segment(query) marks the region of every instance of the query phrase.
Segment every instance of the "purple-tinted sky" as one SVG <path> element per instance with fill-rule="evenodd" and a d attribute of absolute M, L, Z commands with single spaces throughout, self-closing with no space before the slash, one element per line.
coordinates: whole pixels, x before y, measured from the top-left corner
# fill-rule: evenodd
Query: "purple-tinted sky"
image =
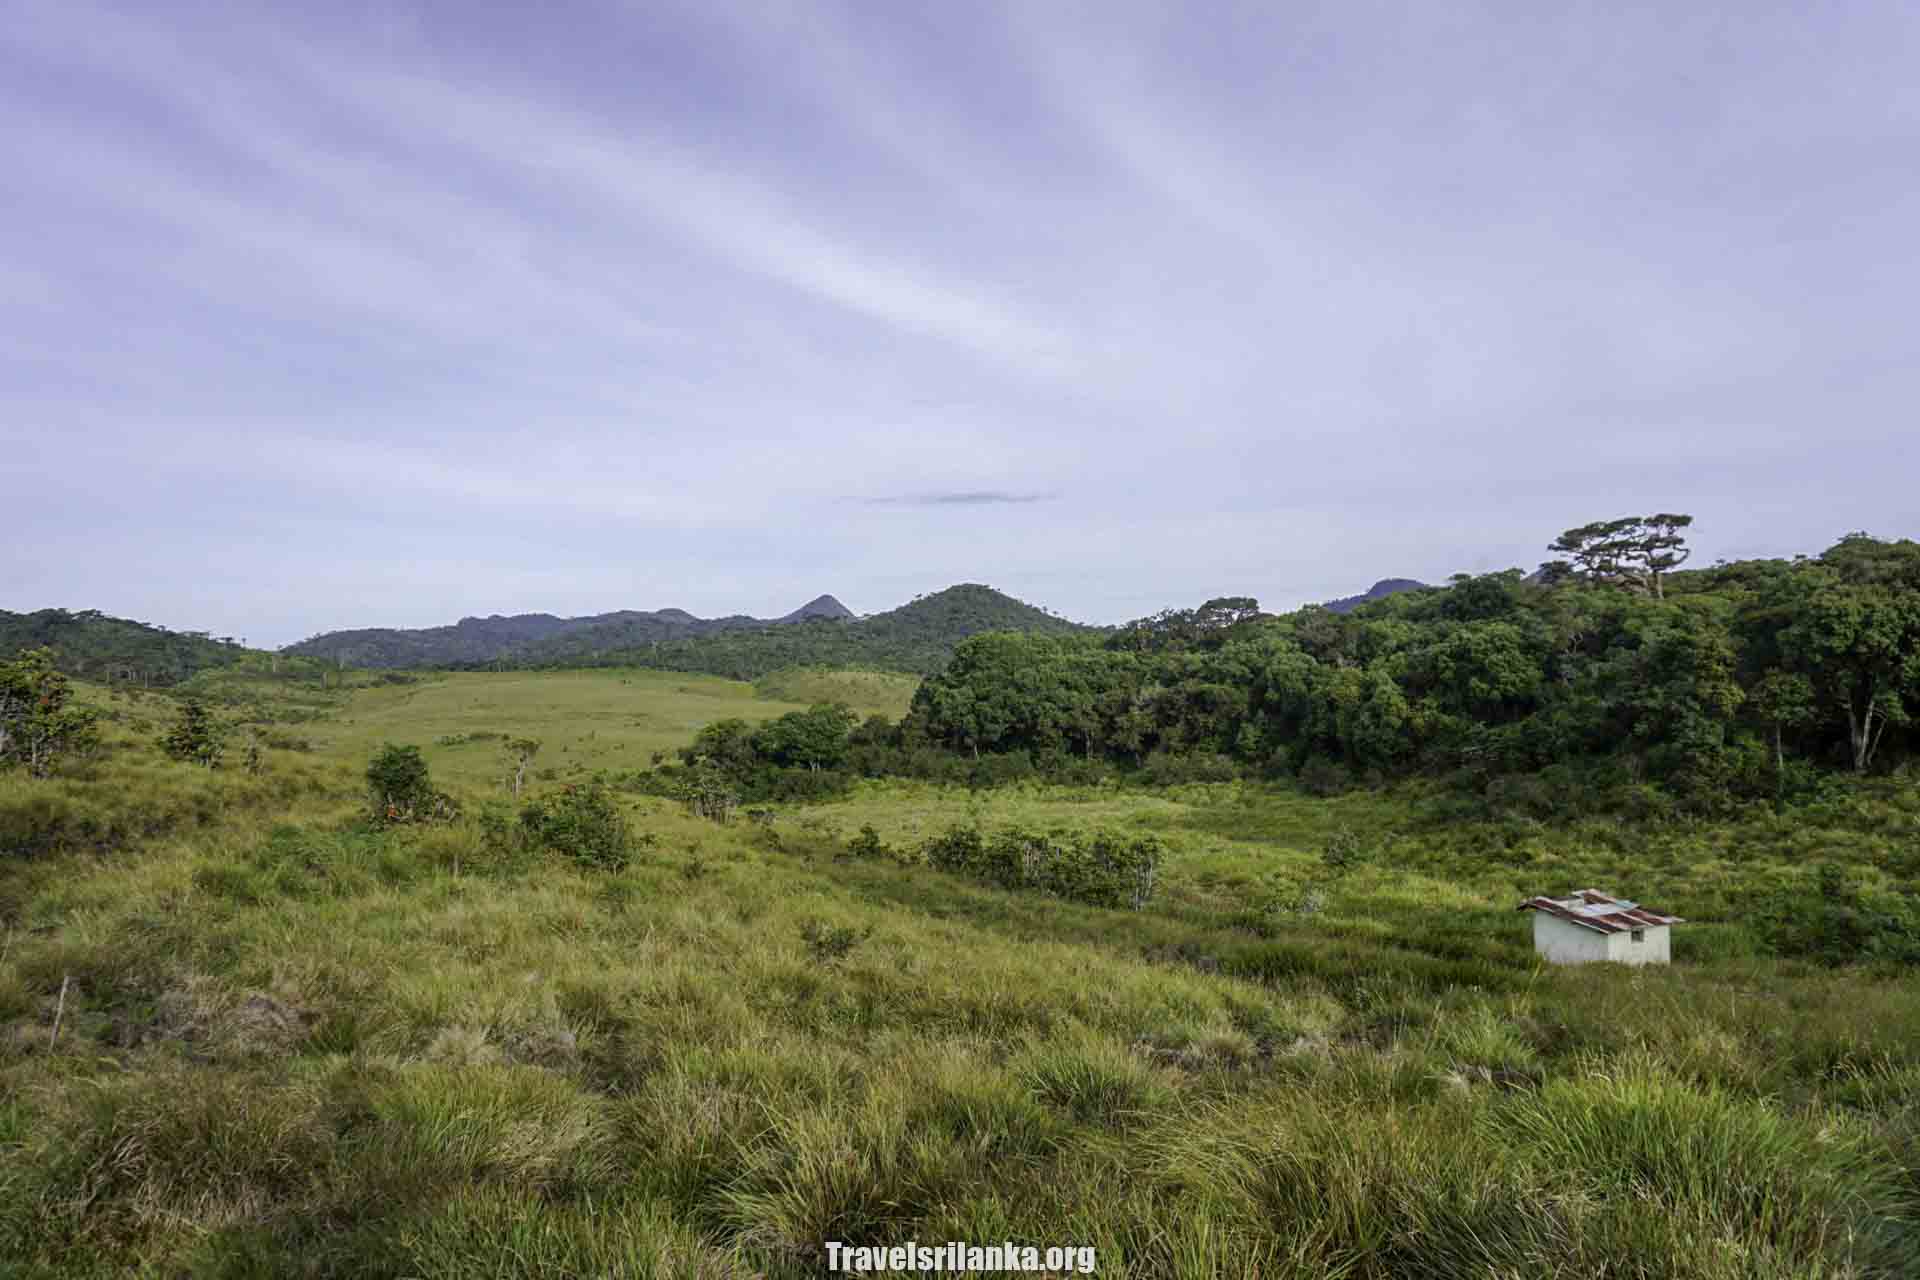
<path fill-rule="evenodd" d="M 983 581 L 1083 620 L 1113 621 L 1230 592 L 1280 607 L 1360 590 L 1375 578 L 1535 565 L 1560 529 L 1633 511 L 1693 511 L 1700 559 L 1819 550 L 1845 532 L 1920 533 L 1920 5 L 1886 4 L 1409 4 L 660 0 L 538 4 L 0 1 L 0 608 L 84 607 L 276 645 L 339 626 L 438 624 L 468 613 L 664 608 L 778 615 L 823 590 L 868 613 L 957 581 Z"/>

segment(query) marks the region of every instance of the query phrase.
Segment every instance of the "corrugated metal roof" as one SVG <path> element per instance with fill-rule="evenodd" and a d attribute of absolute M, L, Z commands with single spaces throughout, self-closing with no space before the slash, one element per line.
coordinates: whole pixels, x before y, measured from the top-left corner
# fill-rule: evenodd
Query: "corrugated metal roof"
<path fill-rule="evenodd" d="M 1560 899 L 1538 896 L 1524 902 L 1516 909 L 1543 911 L 1581 927 L 1603 934 L 1609 934 L 1653 926 L 1670 925 L 1684 922 L 1681 918 L 1653 912 L 1630 900 L 1615 898 L 1590 887 Z"/>

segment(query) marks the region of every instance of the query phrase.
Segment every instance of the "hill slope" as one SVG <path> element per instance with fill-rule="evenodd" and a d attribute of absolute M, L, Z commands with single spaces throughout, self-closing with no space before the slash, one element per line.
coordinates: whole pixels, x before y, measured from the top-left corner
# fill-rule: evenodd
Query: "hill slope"
<path fill-rule="evenodd" d="M 45 609 L 26 614 L 0 610 L 0 658 L 9 658 L 21 648 L 52 648 L 58 668 L 71 675 L 104 681 L 122 680 L 152 686 L 168 686 L 187 679 L 198 671 L 234 665 L 248 651 L 230 638 L 213 638 L 202 632 L 177 632 L 133 620 L 111 617 L 94 610 L 72 612 L 62 609 Z"/>
<path fill-rule="evenodd" d="M 962 638 L 985 631 L 1064 632 L 1086 629 L 985 586 L 962 584 L 867 618 L 858 618 L 832 595 L 823 595 L 779 619 L 741 616 L 705 620 L 678 609 L 621 612 L 574 618 L 537 614 L 464 619 L 451 626 L 422 629 L 364 629 L 327 633 L 286 648 L 286 654 L 319 657 L 351 666 L 378 668 L 439 667 L 574 667 L 635 665 L 752 679 L 789 666 L 852 666 L 916 673 L 939 669 Z"/>
<path fill-rule="evenodd" d="M 778 620 L 782 623 L 792 623 L 815 619 L 838 620 L 852 620 L 856 615 L 831 594 L 823 594 L 800 608 Z"/>
<path fill-rule="evenodd" d="M 549 663 L 573 657 L 730 630 L 759 628 L 818 617 L 852 618 L 852 614 L 831 595 L 822 595 L 781 619 L 758 619 L 742 615 L 706 620 L 678 608 L 649 611 L 626 610 L 564 619 L 547 613 L 464 618 L 450 626 L 417 629 L 373 628 L 329 632 L 287 647 L 287 654 L 319 657 L 352 666 L 378 668 L 480 665 L 503 661 Z"/>
<path fill-rule="evenodd" d="M 748 680 L 791 666 L 855 667 L 925 674 L 942 668 L 961 639 L 984 632 L 1066 633 L 1092 630 L 982 585 L 963 583 L 880 614 L 850 621 L 816 617 L 785 626 L 756 628 L 665 640 L 642 647 L 610 649 L 582 663 L 577 660 L 564 665 L 632 665 L 701 672 Z"/>
<path fill-rule="evenodd" d="M 1393 578 L 1378 581 L 1364 593 L 1326 602 L 1324 607 L 1334 613 L 1348 613 L 1362 605 L 1402 592 L 1427 589 L 1429 585 L 1412 579 Z"/>

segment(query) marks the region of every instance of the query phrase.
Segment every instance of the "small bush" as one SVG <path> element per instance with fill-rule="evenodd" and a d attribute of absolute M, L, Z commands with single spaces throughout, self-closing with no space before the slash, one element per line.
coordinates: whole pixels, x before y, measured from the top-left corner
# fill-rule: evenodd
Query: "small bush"
<path fill-rule="evenodd" d="M 1802 888 L 1788 887 L 1775 891 L 1754 914 L 1755 927 L 1776 954 L 1812 959 L 1830 965 L 1882 962 L 1908 965 L 1920 963 L 1920 906 L 1911 899 L 1865 891 L 1850 881 L 1842 867 L 1828 862 L 1816 869 L 1816 889 L 1811 895 Z"/>
<path fill-rule="evenodd" d="M 1349 829 L 1343 828 L 1329 837 L 1322 851 L 1321 860 L 1326 869 L 1336 877 L 1368 861 L 1369 852 L 1360 837 Z"/>
<path fill-rule="evenodd" d="M 1323 757 L 1315 756 L 1302 765 L 1296 775 L 1299 786 L 1309 794 L 1323 798 L 1328 798 L 1339 795 L 1351 789 L 1354 783 L 1351 772 L 1343 766 L 1327 760 Z"/>
<path fill-rule="evenodd" d="M 1239 769 L 1229 757 L 1214 753 L 1173 753 L 1157 751 L 1148 756 L 1141 768 L 1141 778 L 1150 785 L 1165 786 L 1232 781 L 1239 776 Z"/>
<path fill-rule="evenodd" d="M 978 828 L 956 826 L 923 845 L 923 853 L 928 864 L 939 870 L 960 874 L 973 874 L 982 857 L 984 846 L 984 837 Z"/>
<path fill-rule="evenodd" d="M 922 847 L 927 864 L 1011 889 L 1024 888 L 1091 905 L 1139 910 L 1151 898 L 1162 851 L 1159 841 L 1151 836 L 1131 838 L 1115 834 L 1056 831 L 1047 835 L 1013 828 L 987 839 L 977 829 L 956 827 Z"/>
<path fill-rule="evenodd" d="M 182 705 L 173 728 L 161 740 L 161 748 L 171 758 L 200 765 L 209 769 L 217 768 L 224 752 L 223 731 L 218 722 L 201 701 L 188 701 Z"/>
<path fill-rule="evenodd" d="M 619 868 L 627 864 L 632 844 L 631 829 L 609 791 L 597 782 L 563 789 L 559 794 L 531 801 L 520 813 L 520 829 L 528 844 L 560 852 L 592 867 Z"/>
<path fill-rule="evenodd" d="M 729 778 L 716 768 L 702 765 L 689 770 L 676 786 L 675 795 L 693 815 L 722 824 L 729 822 L 741 799 Z"/>
<path fill-rule="evenodd" d="M 983 755 L 968 774 L 968 785 L 975 789 L 985 789 L 1008 785 L 1033 779 L 1037 773 L 1030 754 L 1025 749 Z"/>
<path fill-rule="evenodd" d="M 872 935 L 872 926 L 859 931 L 851 926 L 833 926 L 815 918 L 809 918 L 801 923 L 800 933 L 812 960 L 823 966 L 832 966 L 843 960 Z"/>
<path fill-rule="evenodd" d="M 56 760 L 68 754 L 89 754 L 99 743 L 96 712 L 70 706 L 71 690 L 66 677 L 54 668 L 53 650 L 44 647 L 23 651 L 15 661 L 0 663 L 0 768 L 22 762 L 32 777 L 47 778 Z"/>
<path fill-rule="evenodd" d="M 417 747 L 387 743 L 371 760 L 366 772 L 370 803 L 376 817 L 392 821 L 404 821 L 431 816 L 450 805 L 433 790 L 428 766 Z"/>

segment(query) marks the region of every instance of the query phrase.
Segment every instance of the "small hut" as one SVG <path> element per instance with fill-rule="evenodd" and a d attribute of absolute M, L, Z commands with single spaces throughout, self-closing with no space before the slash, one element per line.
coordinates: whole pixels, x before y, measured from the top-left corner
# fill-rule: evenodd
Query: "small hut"
<path fill-rule="evenodd" d="M 1630 965 L 1667 964 L 1671 959 L 1670 928 L 1683 920 L 1648 910 L 1630 900 L 1618 899 L 1590 887 L 1563 898 L 1538 896 L 1521 903 L 1518 910 L 1532 911 L 1535 950 L 1551 964 L 1571 964 L 1608 961 Z"/>

